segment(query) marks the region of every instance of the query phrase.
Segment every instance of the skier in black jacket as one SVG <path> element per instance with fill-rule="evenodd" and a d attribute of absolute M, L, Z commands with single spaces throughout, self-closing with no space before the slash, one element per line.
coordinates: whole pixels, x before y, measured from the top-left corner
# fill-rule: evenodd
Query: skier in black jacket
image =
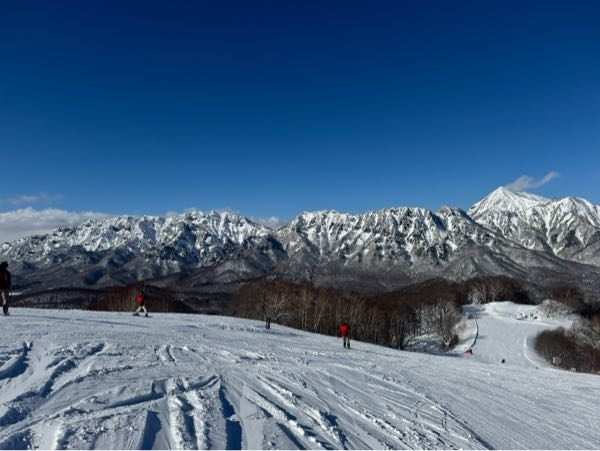
<path fill-rule="evenodd" d="M 0 296 L 2 300 L 3 311 L 4 315 L 8 315 L 8 307 L 9 291 L 11 287 L 11 273 L 7 270 L 8 264 L 6 261 L 0 262 Z"/>

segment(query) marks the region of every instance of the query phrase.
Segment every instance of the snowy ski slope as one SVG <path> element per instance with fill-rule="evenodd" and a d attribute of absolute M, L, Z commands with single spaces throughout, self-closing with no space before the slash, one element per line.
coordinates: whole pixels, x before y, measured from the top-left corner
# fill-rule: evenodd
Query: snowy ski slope
<path fill-rule="evenodd" d="M 471 319 L 467 320 L 463 342 L 454 354 L 441 356 L 397 351 L 358 342 L 345 351 L 339 339 L 293 330 L 273 324 L 268 332 L 261 322 L 222 317 L 155 313 L 151 318 L 133 317 L 127 313 L 12 309 L 12 316 L 0 318 L 0 448 L 5 449 L 257 449 L 458 449 L 593 449 L 600 448 L 600 377 L 555 370 L 540 360 L 530 347 L 531 339 L 541 328 L 554 327 L 565 320 L 517 320 L 514 315 L 528 314 L 536 308 L 505 303 L 471 307 Z M 462 352 L 472 346 L 475 354 L 469 360 Z"/>

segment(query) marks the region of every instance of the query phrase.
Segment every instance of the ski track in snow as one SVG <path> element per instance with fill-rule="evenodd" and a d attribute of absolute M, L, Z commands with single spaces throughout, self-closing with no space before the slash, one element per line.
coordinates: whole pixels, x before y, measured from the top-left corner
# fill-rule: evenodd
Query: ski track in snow
<path fill-rule="evenodd" d="M 0 449 L 383 449 L 433 449 L 542 448 L 547 449 L 600 448 L 600 393 L 598 376 L 559 371 L 542 362 L 530 346 L 535 333 L 545 327 L 555 327 L 559 322 L 525 322 L 514 319 L 514 313 L 525 308 L 508 303 L 490 306 L 471 306 L 472 321 L 465 327 L 464 340 L 453 355 L 432 355 L 404 352 L 353 341 L 353 350 L 344 350 L 339 339 L 289 329 L 274 324 L 267 332 L 261 322 L 214 316 L 156 314 L 151 318 L 139 318 L 123 313 L 15 309 L 2 325 L 4 341 L 0 347 Z M 466 359 L 461 351 L 473 346 L 474 358 Z M 499 364 L 500 356 L 506 357 L 507 364 Z"/>

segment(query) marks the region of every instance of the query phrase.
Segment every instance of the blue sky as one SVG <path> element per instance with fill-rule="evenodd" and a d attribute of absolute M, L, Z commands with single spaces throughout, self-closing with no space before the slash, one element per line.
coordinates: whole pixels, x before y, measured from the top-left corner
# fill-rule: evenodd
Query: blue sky
<path fill-rule="evenodd" d="M 576 195 L 600 204 L 600 3 L 594 2 L 304 1 L 133 2 L 119 1 L 59 2 L 10 0 L 0 4 L 0 147 L 3 157 L 0 197 L 0 241 L 4 232 L 37 222 L 45 228 L 44 217 L 65 216 L 64 222 L 77 222 L 86 214 L 163 214 L 190 209 L 232 209 L 249 217 L 291 219 L 302 211 L 329 209 L 352 213 L 397 206 L 417 206 L 436 209 L 445 204 L 467 209 L 497 187 L 522 179 L 529 191 L 549 197 Z"/>

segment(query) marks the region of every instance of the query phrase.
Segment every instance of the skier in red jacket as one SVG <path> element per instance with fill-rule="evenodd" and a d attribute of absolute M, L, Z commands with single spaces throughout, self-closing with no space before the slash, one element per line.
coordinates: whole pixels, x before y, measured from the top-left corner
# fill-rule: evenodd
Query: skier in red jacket
<path fill-rule="evenodd" d="M 346 348 L 350 348 L 349 333 L 349 327 L 347 323 L 343 322 L 340 326 L 340 333 L 342 337 L 343 341 L 343 346 Z"/>
<path fill-rule="evenodd" d="M 142 310 L 145 314 L 145 317 L 148 317 L 148 313 L 146 308 L 145 305 L 145 297 L 144 293 L 141 289 L 136 296 L 136 300 L 138 305 L 138 309 L 136 311 L 133 315 L 135 316 L 139 316 L 139 314 Z"/>

